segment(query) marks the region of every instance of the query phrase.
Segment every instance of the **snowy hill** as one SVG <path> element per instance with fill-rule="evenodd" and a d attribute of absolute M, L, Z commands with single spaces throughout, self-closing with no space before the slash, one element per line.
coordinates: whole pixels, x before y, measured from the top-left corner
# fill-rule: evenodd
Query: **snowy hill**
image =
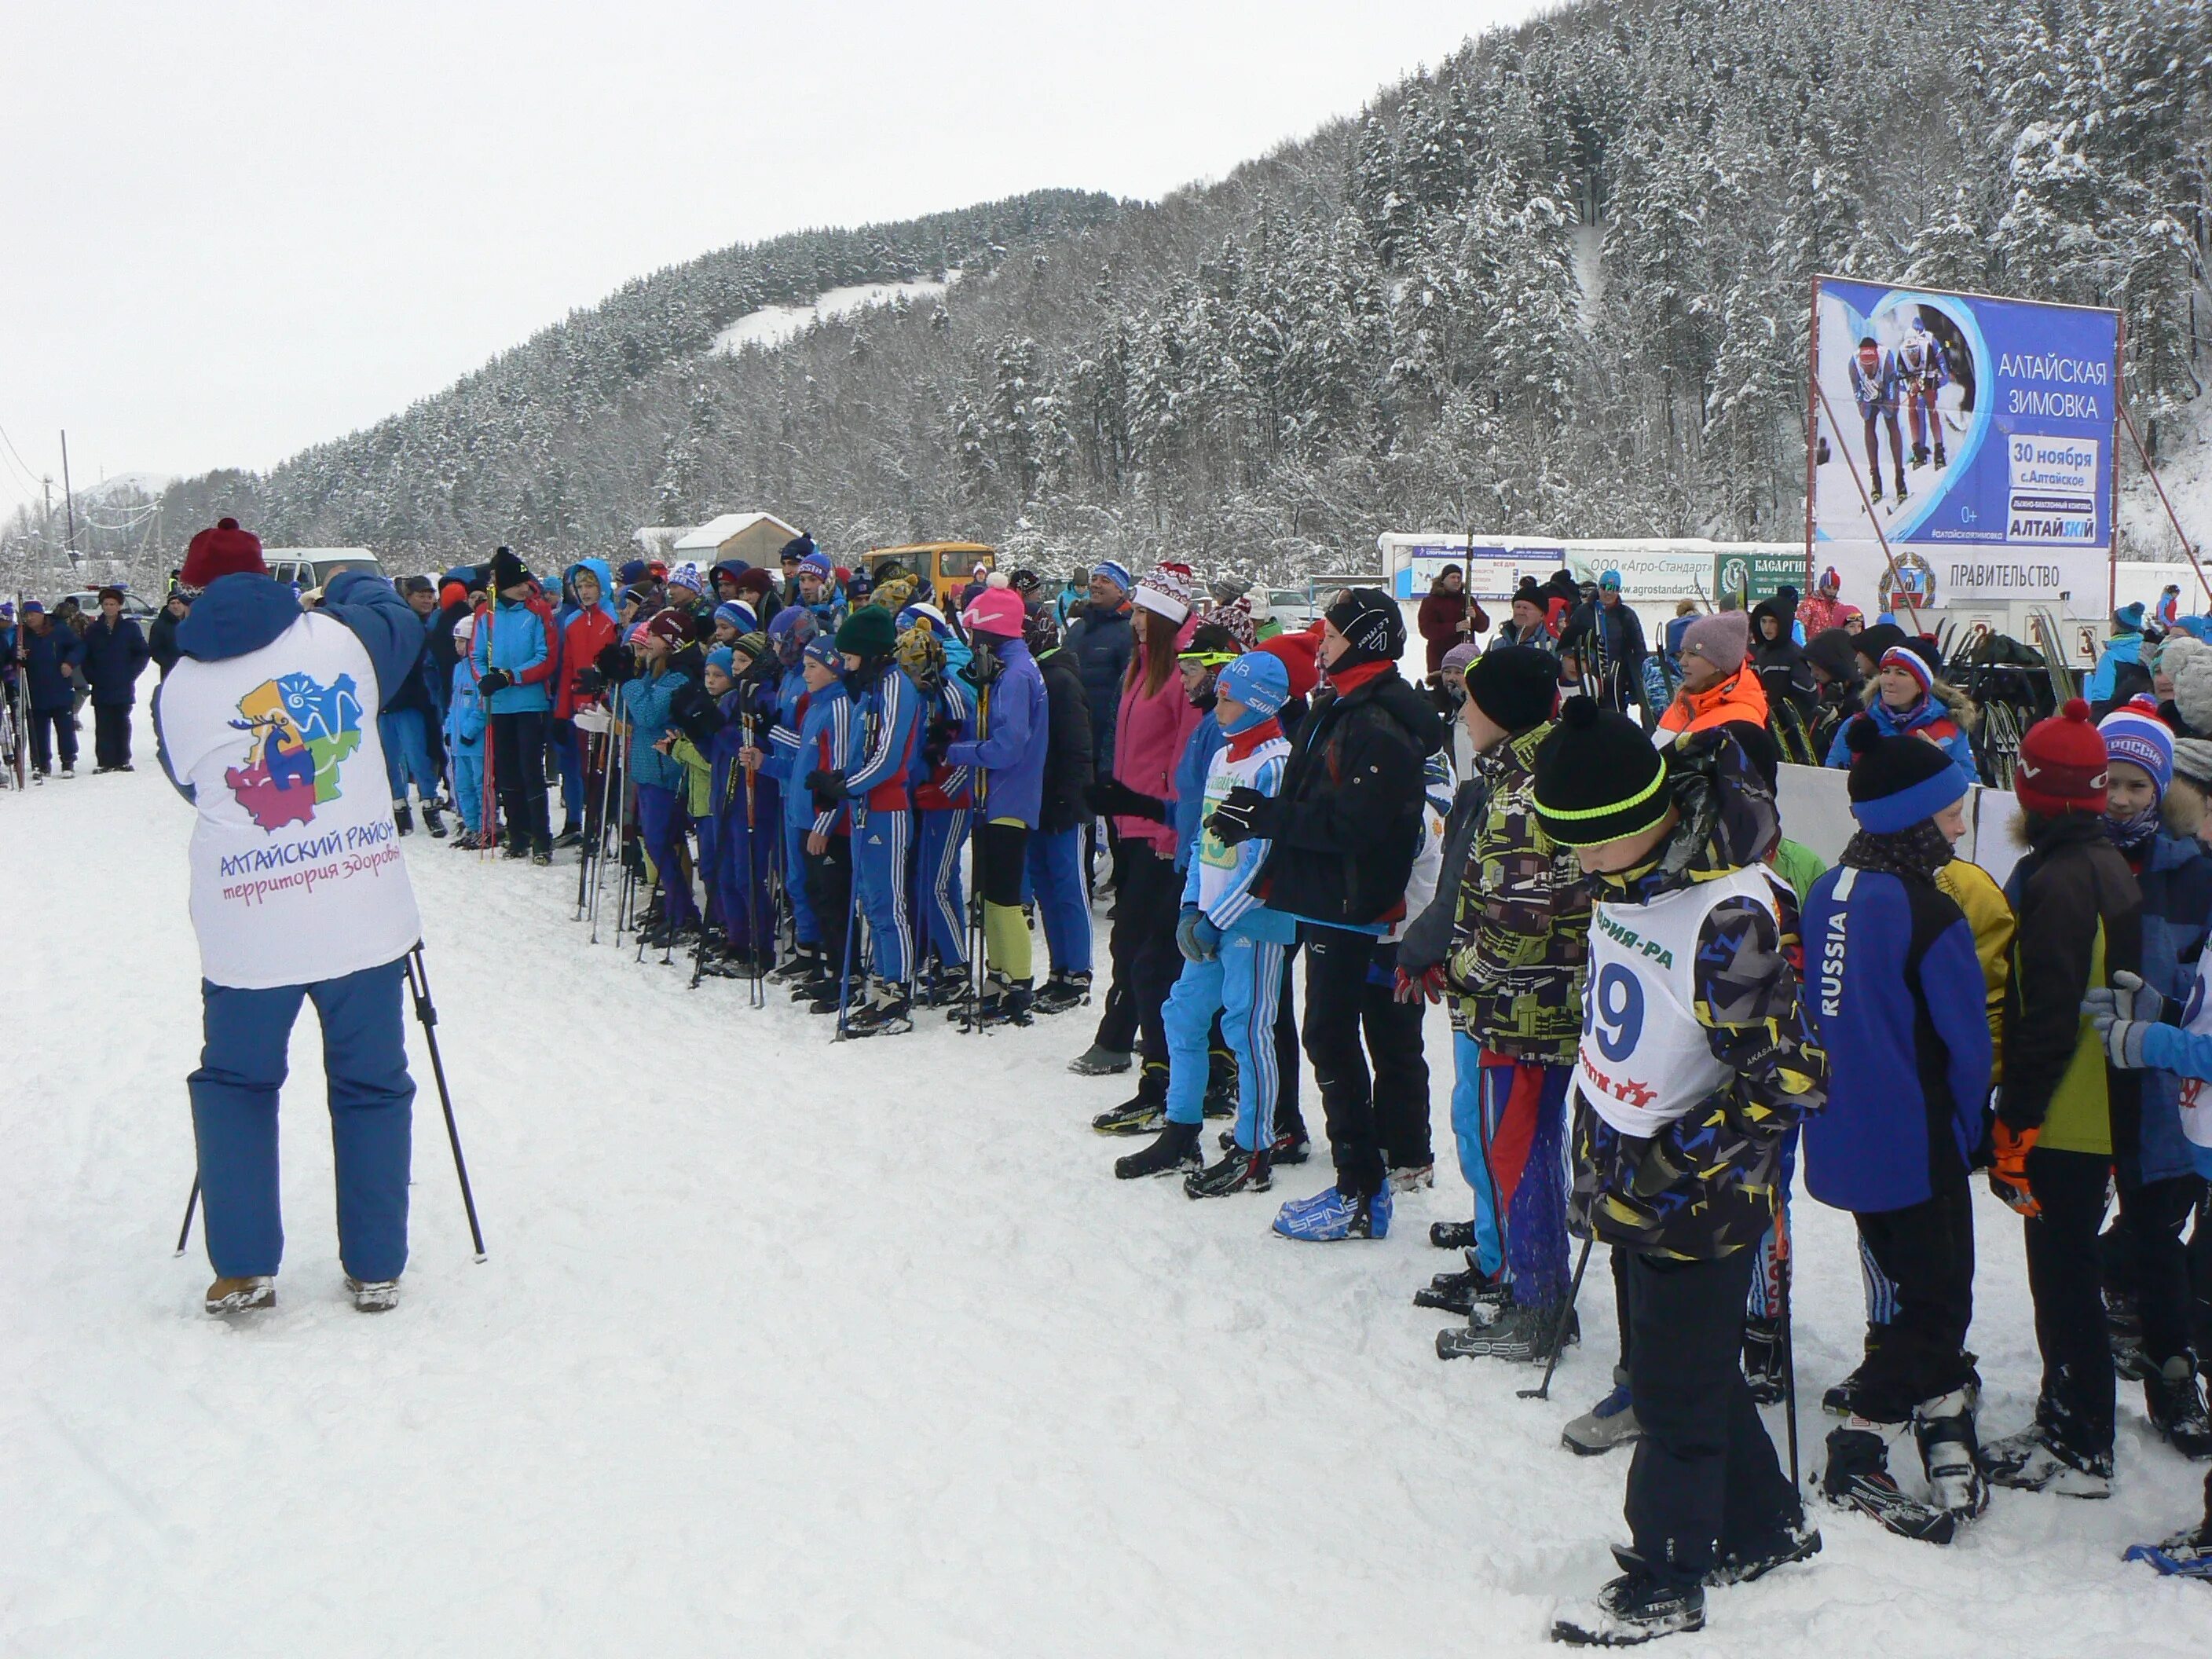
<path fill-rule="evenodd" d="M 712 350 L 733 354 L 751 344 L 773 349 L 815 323 L 848 317 L 878 306 L 933 298 L 943 295 L 960 273 L 955 270 L 947 273 L 947 280 L 860 284 L 830 289 L 806 303 L 763 307 L 736 320 L 715 337 Z"/>
<path fill-rule="evenodd" d="M 1463 1214 L 1441 1082 L 1435 1088 L 1438 1188 L 1406 1199 L 1385 1242 L 1299 1248 L 1268 1236 L 1274 1200 L 1318 1188 L 1323 1164 L 1288 1170 L 1271 1196 L 1194 1205 L 1171 1183 L 1117 1184 L 1088 1117 L 1126 1096 L 1127 1079 L 1075 1079 L 1060 1067 L 1091 1032 L 1085 1014 L 985 1037 L 944 1027 L 843 1047 L 784 1001 L 756 1013 L 731 981 L 687 993 L 683 969 L 585 942 L 572 879 L 410 840 L 447 1064 L 491 1254 L 473 1265 L 418 1031 L 411 1261 L 399 1310 L 368 1319 L 343 1300 L 332 1235 L 329 1141 L 312 1016 L 295 1030 L 282 1166 L 291 1234 L 276 1310 L 230 1325 L 199 1312 L 204 1257 L 170 1255 L 194 1158 L 182 1082 L 198 1049 L 197 959 L 184 906 L 189 811 L 143 761 L 140 772 L 0 796 L 0 861 L 21 891 L 66 899 L 72 939 L 129 945 L 11 951 L 0 969 L 11 1030 L 9 1155 L 0 1164 L 0 1478 L 12 1523 L 0 1560 L 0 1650 L 16 1659 L 137 1659 L 137 1656 L 1032 1656 L 1541 1655 L 1550 1608 L 1611 1572 L 1626 1457 L 1571 1457 L 1559 1430 L 1608 1386 L 1614 1341 L 1601 1260 L 1550 1402 L 1516 1400 L 1534 1370 L 1431 1357 L 1439 1317 L 1412 1308 L 1410 1291 L 1451 1261 L 1425 1243 L 1429 1221 Z M 1823 1511 L 1817 1561 L 1712 1597 L 1710 1629 L 1682 1656 L 2203 1655 L 2212 1597 L 2118 1559 L 2198 1513 L 2202 1474 L 2149 1440 L 2133 1389 L 2123 1389 L 2117 1494 L 2100 1504 L 2003 1492 L 1965 1542 L 1941 1552 Z M 1801 1196 L 1795 1209 L 1799 1364 L 1808 1467 L 1827 1426 L 1814 1401 L 1856 1357 L 1860 1279 L 1848 1219 Z M 1976 1325 L 1990 1432 L 2026 1421 L 2037 1377 L 2017 1221 L 1982 1194 Z"/>

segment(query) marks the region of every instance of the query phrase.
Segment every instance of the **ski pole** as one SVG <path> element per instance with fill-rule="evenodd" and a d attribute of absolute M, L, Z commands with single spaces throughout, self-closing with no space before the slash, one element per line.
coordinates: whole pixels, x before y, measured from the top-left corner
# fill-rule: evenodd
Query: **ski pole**
<path fill-rule="evenodd" d="M 847 1038 L 859 902 L 856 861 L 851 855 L 850 842 L 858 840 L 860 827 L 856 820 L 853 836 L 848 840 L 848 920 L 842 957 L 837 966 L 839 979 L 839 996 L 835 1038 L 840 1041 Z"/>
<path fill-rule="evenodd" d="M 196 1169 L 174 1253 L 175 1256 L 181 1257 L 186 1249 L 194 1217 L 195 1210 L 201 1198 L 201 1182 Z"/>
<path fill-rule="evenodd" d="M 1594 1242 L 1594 1232 L 1583 1240 L 1568 1294 L 1558 1321 L 1544 1374 L 1540 1385 L 1533 1389 L 1525 1389 L 1516 1391 L 1518 1398 L 1547 1400 L 1549 1388 L 1564 1349 L 1570 1324 L 1574 1316 L 1580 1288 Z"/>
<path fill-rule="evenodd" d="M 1792 1322 L 1792 1295 L 1793 1262 L 1788 1224 L 1786 1201 L 1777 1211 L 1778 1265 L 1782 1354 L 1784 1371 L 1785 1426 L 1791 1483 L 1794 1490 L 1800 1486 L 1800 1454 Z"/>
<path fill-rule="evenodd" d="M 416 1015 L 426 1039 L 475 1253 L 475 1259 L 479 1264 L 488 1258 L 459 1136 L 457 1124 L 435 1031 L 437 1015 L 431 997 L 422 943 L 418 942 L 406 958 L 408 979 Z"/>
<path fill-rule="evenodd" d="M 744 881 L 747 927 L 747 946 L 754 967 L 749 993 L 749 1006 L 765 1008 L 766 997 L 759 925 L 759 906 L 755 884 L 754 840 L 757 813 L 757 779 L 754 770 L 747 767 L 744 776 L 745 805 L 745 831 L 742 877 Z M 749 750 L 754 746 L 755 730 L 749 718 L 745 726 L 745 745 Z"/>

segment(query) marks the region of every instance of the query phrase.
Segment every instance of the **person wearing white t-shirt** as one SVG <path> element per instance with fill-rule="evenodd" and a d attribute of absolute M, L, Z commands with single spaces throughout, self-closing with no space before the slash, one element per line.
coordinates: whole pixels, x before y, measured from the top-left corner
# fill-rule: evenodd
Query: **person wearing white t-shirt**
<path fill-rule="evenodd" d="M 198 597 L 176 633 L 180 658 L 155 697 L 155 720 L 164 770 L 198 813 L 191 848 L 191 910 L 201 951 L 205 1040 L 200 1065 L 189 1079 L 209 1257 L 217 1276 L 204 1300 L 211 1314 L 270 1307 L 283 1244 L 278 1194 L 276 1110 L 291 1030 L 303 1000 L 313 1000 L 321 1023 L 335 1156 L 340 1255 L 356 1305 L 370 1312 L 393 1306 L 404 1262 L 413 1092 L 403 1035 L 404 957 L 420 940 L 420 920 L 396 836 L 377 722 L 386 692 L 400 687 L 421 648 L 421 623 L 386 579 L 371 570 L 334 576 L 319 608 L 302 611 L 290 586 L 270 580 L 257 538 L 229 519 L 193 538 L 179 582 Z"/>

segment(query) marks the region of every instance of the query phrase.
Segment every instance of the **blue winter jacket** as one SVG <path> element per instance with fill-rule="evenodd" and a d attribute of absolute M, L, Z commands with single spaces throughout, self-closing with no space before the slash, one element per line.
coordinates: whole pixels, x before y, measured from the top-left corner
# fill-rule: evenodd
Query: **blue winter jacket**
<path fill-rule="evenodd" d="M 947 760 L 955 767 L 981 768 L 984 772 L 982 808 L 989 820 L 1016 819 L 1032 830 L 1036 827 L 1042 805 L 1049 724 L 1043 678 L 1024 641 L 1001 638 L 992 647 L 1000 664 L 1000 672 L 981 693 L 975 727 L 982 734 L 975 740 L 954 742 L 947 750 Z"/>
<path fill-rule="evenodd" d="M 1802 1123 L 1808 1188 L 1820 1201 L 1855 1212 L 1890 1212 L 1923 1202 L 1964 1181 L 1981 1136 L 1993 1062 L 1984 977 L 1972 928 L 1957 904 L 1931 884 L 1842 865 L 1817 878 L 1803 908 L 1804 1006 L 1830 1066 L 1826 1107 Z"/>
<path fill-rule="evenodd" d="M 690 684 L 689 677 L 678 670 L 665 669 L 625 682 L 620 689 L 619 718 L 630 728 L 628 763 L 635 783 L 688 794 L 688 781 L 683 763 L 653 747 L 671 729 L 671 702 L 678 690 Z M 496 696 L 492 707 L 497 712 Z"/>
<path fill-rule="evenodd" d="M 763 775 L 774 778 L 781 787 L 788 789 L 794 781 L 793 772 L 801 719 L 800 705 L 807 695 L 803 668 L 795 665 L 787 671 L 775 690 L 775 720 L 762 745 L 768 756 L 762 767 Z"/>
<path fill-rule="evenodd" d="M 544 618 L 527 605 L 501 599 L 479 615 L 471 647 L 471 659 L 480 675 L 495 667 L 515 677 L 517 682 L 492 693 L 486 700 L 489 711 L 494 715 L 549 711 L 552 708 L 553 651 Z M 527 673 L 534 677 L 526 684 L 521 678 Z"/>
<path fill-rule="evenodd" d="M 1102 611 L 1094 602 L 1078 608 L 1068 623 L 1064 646 L 1073 657 L 1088 699 L 1094 744 L 1093 760 L 1096 773 L 1102 778 L 1111 772 L 1121 692 L 1133 647 L 1133 628 L 1127 603 L 1113 611 Z"/>
<path fill-rule="evenodd" d="M 2121 664 L 2141 665 L 2142 640 L 2141 635 L 2129 631 L 2108 641 L 2085 684 L 2083 696 L 2092 705 L 2110 701 L 2114 697 L 2118 672 Z"/>
<path fill-rule="evenodd" d="M 2197 958 L 2207 944 L 2208 920 L 2212 920 L 2212 854 L 2197 837 L 2178 837 L 2162 830 L 2150 843 L 2136 878 L 2142 895 L 2141 974 L 2146 983 L 2178 1006 L 2192 993 Z M 2139 1180 L 2148 1182 L 2192 1174 L 2196 1167 L 2191 1148 L 2182 1132 L 2179 1109 L 2180 1080 L 2169 1071 L 2145 1071 L 2142 1075 L 2140 1095 Z"/>
<path fill-rule="evenodd" d="M 912 805 L 907 779 L 914 756 L 922 744 L 921 713 L 923 699 L 911 679 L 895 663 L 886 662 L 869 678 L 849 673 L 845 681 L 847 693 L 855 702 L 855 734 L 848 763 L 843 768 L 848 793 L 872 811 L 903 811 Z M 799 769 L 797 781 L 802 788 L 811 768 Z"/>
<path fill-rule="evenodd" d="M 1970 785 L 1978 785 L 1981 781 L 1969 735 L 1939 698 L 1923 695 L 1911 708 L 1901 715 L 1875 694 L 1863 711 L 1872 717 L 1883 736 L 1899 736 L 1936 728 L 1929 738 L 1957 763 Z M 1838 729 L 1825 762 L 1828 769 L 1848 769 L 1853 760 L 1847 737 L 1851 720 L 1846 720 Z"/>
<path fill-rule="evenodd" d="M 488 719 L 471 663 L 458 660 L 453 667 L 442 730 L 448 750 L 473 757 L 481 754 Z"/>
<path fill-rule="evenodd" d="M 1212 710 L 1209 709 L 1190 732 L 1173 774 L 1176 798 L 1169 803 L 1176 839 L 1174 868 L 1187 872 L 1192 852 L 1200 834 L 1206 802 L 1206 783 L 1212 761 L 1227 740 Z"/>
<path fill-rule="evenodd" d="M 21 630 L 21 640 L 30 708 L 40 712 L 66 709 L 73 706 L 77 681 L 60 672 L 65 663 L 75 672 L 82 661 L 82 644 L 72 629 L 49 617 L 44 632 L 35 632 L 27 627 Z M 298 617 L 297 603 L 293 601 L 294 617 Z"/>
<path fill-rule="evenodd" d="M 89 624 L 81 643 L 80 674 L 91 689 L 91 700 L 95 706 L 127 707 L 135 702 L 135 684 L 149 660 L 149 644 L 137 621 L 121 617 L 112 629 L 102 615 Z"/>
<path fill-rule="evenodd" d="M 854 704 L 841 682 L 805 696 L 796 729 L 779 726 L 772 736 L 778 748 L 787 753 L 792 781 L 783 787 L 782 799 L 785 823 L 793 829 L 843 834 L 849 830 L 849 806 L 842 802 L 828 811 L 819 810 L 804 781 L 816 769 L 841 770 L 850 760 L 857 741 L 858 722 L 853 719 Z"/>

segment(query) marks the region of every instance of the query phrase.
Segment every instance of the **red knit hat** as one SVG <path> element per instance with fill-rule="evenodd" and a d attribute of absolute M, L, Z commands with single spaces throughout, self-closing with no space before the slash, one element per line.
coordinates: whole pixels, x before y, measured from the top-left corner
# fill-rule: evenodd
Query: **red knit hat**
<path fill-rule="evenodd" d="M 268 574 L 258 537 L 241 530 L 235 518 L 225 517 L 215 527 L 201 530 L 191 539 L 178 579 L 181 586 L 202 591 L 220 577 L 235 574 Z"/>
<path fill-rule="evenodd" d="M 641 625 L 641 633 L 663 641 L 672 649 L 678 648 L 692 637 L 691 630 L 683 613 L 674 609 L 663 609 Z"/>
<path fill-rule="evenodd" d="M 1291 696 L 1299 697 L 1310 696 L 1318 684 L 1317 651 L 1322 640 L 1318 632 L 1283 633 L 1260 643 L 1257 650 L 1280 659 L 1288 672 Z"/>
<path fill-rule="evenodd" d="M 2103 738 L 2091 720 L 2089 705 L 2079 697 L 2068 701 L 2058 714 L 2034 724 L 2021 741 L 2013 789 L 2023 810 L 2047 816 L 2058 816 L 2069 812 L 2102 813 L 2106 806 L 2108 758 Z"/>

